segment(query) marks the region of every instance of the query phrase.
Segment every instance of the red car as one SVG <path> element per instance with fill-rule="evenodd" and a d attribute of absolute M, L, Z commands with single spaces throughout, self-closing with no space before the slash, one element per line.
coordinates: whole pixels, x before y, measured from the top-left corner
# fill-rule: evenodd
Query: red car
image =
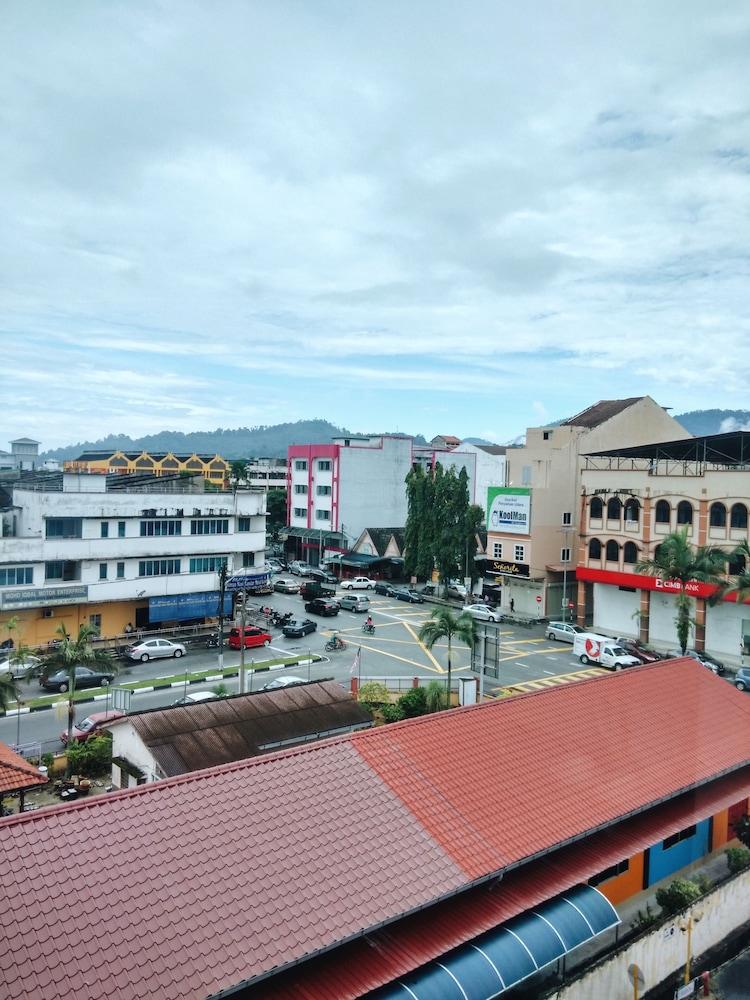
<path fill-rule="evenodd" d="M 256 627 L 246 626 L 244 630 L 244 648 L 251 648 L 261 646 L 268 646 L 272 639 L 271 634 Z M 232 628 L 229 634 L 227 645 L 231 649 L 239 650 L 241 646 L 241 628 Z"/>
<path fill-rule="evenodd" d="M 117 710 L 111 710 L 107 712 L 93 713 L 80 722 L 75 724 L 73 730 L 73 740 L 80 743 L 84 742 L 94 735 L 98 733 L 103 723 L 122 717 L 127 713 Z M 67 745 L 69 738 L 67 729 L 60 734 L 60 739 L 63 744 Z"/>

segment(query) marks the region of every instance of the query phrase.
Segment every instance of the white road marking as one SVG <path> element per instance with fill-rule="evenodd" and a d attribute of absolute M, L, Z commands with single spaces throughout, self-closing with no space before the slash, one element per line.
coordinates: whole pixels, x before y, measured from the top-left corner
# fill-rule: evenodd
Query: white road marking
<path fill-rule="evenodd" d="M 554 676 L 555 674 L 555 672 L 554 671 L 544 670 L 543 672 L 546 674 Z"/>

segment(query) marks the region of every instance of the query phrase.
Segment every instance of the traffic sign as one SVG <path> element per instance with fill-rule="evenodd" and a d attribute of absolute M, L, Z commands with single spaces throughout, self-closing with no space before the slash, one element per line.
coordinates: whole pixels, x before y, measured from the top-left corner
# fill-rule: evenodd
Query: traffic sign
<path fill-rule="evenodd" d="M 537 603 L 541 603 L 542 602 L 542 598 L 541 595 L 537 595 L 536 597 L 536 601 Z"/>

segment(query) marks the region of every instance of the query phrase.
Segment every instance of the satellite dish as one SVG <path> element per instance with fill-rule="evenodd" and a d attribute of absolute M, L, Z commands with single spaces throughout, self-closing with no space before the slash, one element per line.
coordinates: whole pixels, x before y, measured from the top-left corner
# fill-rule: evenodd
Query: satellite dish
<path fill-rule="evenodd" d="M 636 964 L 631 964 L 628 969 L 628 975 L 631 985 L 638 987 L 639 991 L 645 987 L 645 980 L 640 967 Z"/>

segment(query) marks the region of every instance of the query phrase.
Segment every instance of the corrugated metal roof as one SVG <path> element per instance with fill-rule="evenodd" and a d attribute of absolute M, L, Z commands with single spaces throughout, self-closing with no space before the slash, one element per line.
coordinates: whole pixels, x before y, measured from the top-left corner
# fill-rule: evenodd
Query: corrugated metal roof
<path fill-rule="evenodd" d="M 602 400 L 585 409 L 579 413 L 561 422 L 561 426 L 579 426 L 591 429 L 598 426 L 646 397 L 631 397 L 626 399 Z"/>

